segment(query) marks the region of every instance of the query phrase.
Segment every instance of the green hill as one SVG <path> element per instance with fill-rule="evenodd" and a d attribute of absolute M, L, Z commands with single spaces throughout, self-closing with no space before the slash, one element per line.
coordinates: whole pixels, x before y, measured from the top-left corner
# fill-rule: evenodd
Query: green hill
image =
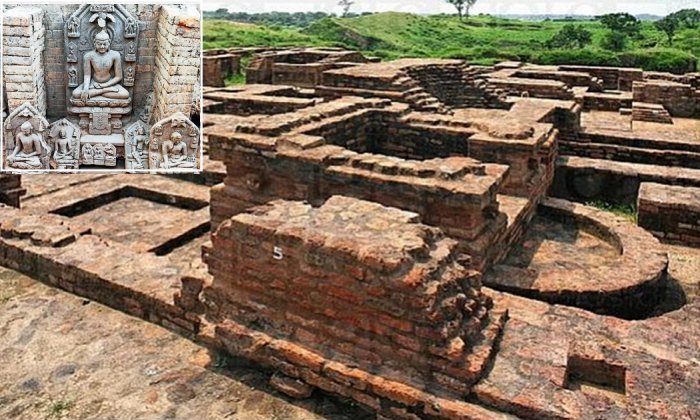
<path fill-rule="evenodd" d="M 334 46 L 361 50 L 366 54 L 388 59 L 411 57 L 459 58 L 478 64 L 491 64 L 504 60 L 519 60 L 545 64 L 564 63 L 579 64 L 640 66 L 648 70 L 674 71 L 679 72 L 692 70 L 700 54 L 700 31 L 685 29 L 679 32 L 671 48 L 664 34 L 656 29 L 652 22 L 642 22 L 641 37 L 629 41 L 625 51 L 616 53 L 602 49 L 600 45 L 608 30 L 596 21 L 546 21 L 536 22 L 505 19 L 488 16 L 477 16 L 461 22 L 456 16 L 439 15 L 421 16 L 404 13 L 389 12 L 351 18 L 327 18 L 319 20 L 304 29 L 274 26 L 262 26 L 221 21 L 205 20 L 204 31 L 205 48 L 215 48 L 239 46 Z M 584 49 L 550 50 L 544 44 L 569 22 L 582 25 L 593 34 L 592 44 Z"/>

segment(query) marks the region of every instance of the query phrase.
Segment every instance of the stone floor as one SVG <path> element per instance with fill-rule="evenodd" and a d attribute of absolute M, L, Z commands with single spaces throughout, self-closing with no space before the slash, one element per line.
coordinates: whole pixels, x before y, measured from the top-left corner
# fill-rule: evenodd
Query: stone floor
<path fill-rule="evenodd" d="M 509 254 L 504 263 L 510 265 L 525 268 L 529 267 L 541 273 L 557 270 L 579 270 L 584 269 L 589 265 L 599 265 L 614 260 L 618 257 L 618 253 L 614 247 L 600 238 L 569 224 L 564 224 L 538 215 L 533 220 L 519 244 L 519 248 Z"/>
<path fill-rule="evenodd" d="M 233 361 L 212 355 L 208 350 L 162 328 L 95 303 L 44 285 L 16 272 L 0 267 L 0 352 L 0 418 L 5 419 L 196 419 L 361 419 L 369 416 L 352 406 L 318 394 L 307 400 L 292 402 L 267 387 L 268 376 L 248 367 L 231 367 Z"/>
<path fill-rule="evenodd" d="M 674 118 L 674 124 L 664 124 L 652 122 L 632 121 L 630 115 L 622 115 L 618 112 L 602 111 L 588 111 L 581 114 L 581 125 L 590 131 L 607 130 L 634 133 L 641 138 L 657 138 L 667 142 L 692 143 L 700 143 L 700 120 L 687 118 Z"/>
<path fill-rule="evenodd" d="M 700 248 L 694 248 L 676 245 L 662 243 L 663 248 L 668 252 L 670 261 L 669 266 L 669 273 L 671 278 L 680 285 L 687 302 L 700 297 Z"/>

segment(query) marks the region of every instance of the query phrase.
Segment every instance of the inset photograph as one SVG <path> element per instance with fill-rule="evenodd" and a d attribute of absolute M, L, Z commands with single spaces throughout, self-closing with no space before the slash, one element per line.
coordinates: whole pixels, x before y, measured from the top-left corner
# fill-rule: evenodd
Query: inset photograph
<path fill-rule="evenodd" d="M 197 172 L 201 167 L 199 108 L 201 89 L 201 12 L 198 4 L 76 4 L 22 5 L 5 6 L 3 18 L 3 93 L 2 170 L 8 172 L 88 171 L 173 172 Z"/>

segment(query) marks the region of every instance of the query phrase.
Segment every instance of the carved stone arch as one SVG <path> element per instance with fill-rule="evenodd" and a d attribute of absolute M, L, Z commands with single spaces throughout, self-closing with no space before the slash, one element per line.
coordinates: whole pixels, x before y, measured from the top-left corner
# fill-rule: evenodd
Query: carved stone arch
<path fill-rule="evenodd" d="M 80 127 L 69 120 L 64 118 L 51 124 L 48 133 L 48 144 L 50 148 L 50 162 L 52 168 L 61 169 L 78 169 L 80 158 L 80 140 L 81 132 Z M 61 153 L 67 144 L 60 144 L 65 141 L 62 133 L 65 133 L 65 138 L 68 142 L 67 146 L 69 146 L 70 154 Z"/>
<path fill-rule="evenodd" d="M 11 170 L 42 170 L 49 169 L 49 159 L 50 147 L 46 141 L 46 130 L 49 126 L 48 122 L 38 110 L 29 102 L 25 102 L 10 113 L 5 120 L 3 128 L 4 132 L 3 138 L 5 147 L 4 154 L 4 167 Z M 32 135 L 37 134 L 39 137 L 40 148 L 38 157 L 39 165 L 35 165 L 30 163 L 26 164 L 19 162 L 10 162 L 9 156 L 13 153 L 17 145 L 17 136 L 19 133 L 22 125 L 27 122 L 31 123 L 32 129 Z"/>
<path fill-rule="evenodd" d="M 66 77 L 68 81 L 66 89 L 66 97 L 69 113 L 80 115 L 80 126 L 88 129 L 89 133 L 97 135 L 111 134 L 113 129 L 118 130 L 122 127 L 122 118 L 132 112 L 133 89 L 137 75 L 137 68 L 139 44 L 139 20 L 123 6 L 116 4 L 83 4 L 65 22 Z M 103 98 L 99 95 L 85 100 L 73 95 L 75 90 L 84 83 L 84 61 L 86 53 L 94 50 L 94 36 L 103 30 L 110 35 L 110 51 L 117 51 L 121 58 L 122 80 L 117 84 L 128 92 L 128 97 L 112 98 Z"/>
<path fill-rule="evenodd" d="M 183 170 L 200 170 L 200 135 L 199 128 L 186 116 L 182 112 L 178 112 L 155 123 L 151 129 L 150 134 L 149 160 L 151 165 L 150 169 L 156 169 L 176 171 Z M 166 160 L 163 151 L 163 147 L 172 143 L 173 133 L 177 133 L 181 136 L 181 140 L 185 145 L 185 151 L 187 155 L 187 163 L 183 163 L 183 166 L 164 167 Z"/>

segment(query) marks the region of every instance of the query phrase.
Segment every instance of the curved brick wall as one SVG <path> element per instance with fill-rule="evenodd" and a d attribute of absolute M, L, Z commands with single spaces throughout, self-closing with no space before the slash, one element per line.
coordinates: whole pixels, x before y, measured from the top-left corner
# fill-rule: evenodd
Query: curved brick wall
<path fill-rule="evenodd" d="M 548 218 L 575 225 L 612 246 L 618 256 L 603 263 L 587 263 L 585 253 L 581 254 L 576 269 L 569 265 L 542 273 L 534 269 L 503 265 L 496 266 L 485 278 L 485 283 L 500 290 L 552 303 L 579 307 L 599 313 L 610 314 L 626 318 L 636 318 L 648 312 L 658 303 L 661 296 L 660 292 L 668 264 L 668 257 L 662 250 L 657 239 L 644 230 L 624 219 L 594 208 L 558 199 L 548 198 L 540 205 L 538 212 Z M 519 249 L 513 252 L 524 252 Z"/>

